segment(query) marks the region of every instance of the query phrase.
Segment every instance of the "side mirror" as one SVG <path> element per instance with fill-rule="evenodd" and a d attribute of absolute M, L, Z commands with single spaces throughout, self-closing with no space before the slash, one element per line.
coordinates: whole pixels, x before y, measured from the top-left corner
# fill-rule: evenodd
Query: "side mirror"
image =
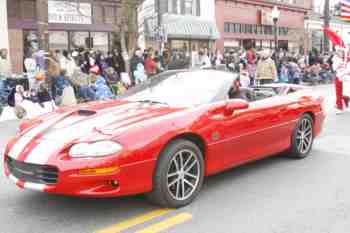
<path fill-rule="evenodd" d="M 249 103 L 247 101 L 239 99 L 235 99 L 227 103 L 225 109 L 225 115 L 227 116 L 232 115 L 235 111 L 240 110 L 248 109 L 249 107 Z"/>

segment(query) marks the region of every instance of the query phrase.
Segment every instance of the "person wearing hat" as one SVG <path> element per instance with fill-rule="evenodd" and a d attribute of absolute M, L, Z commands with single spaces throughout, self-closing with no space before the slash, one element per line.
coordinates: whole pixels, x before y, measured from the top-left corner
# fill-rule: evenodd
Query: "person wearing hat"
<path fill-rule="evenodd" d="M 77 70 L 75 71 L 75 75 L 80 78 L 74 78 L 74 80 L 71 80 L 73 84 L 79 88 L 79 96 L 83 99 L 84 103 L 86 101 L 95 101 L 97 98 L 93 85 L 96 81 L 98 78 L 99 74 L 99 70 L 98 66 L 95 66 L 90 68 L 89 75 L 85 76 L 78 73 L 82 73 Z M 83 79 L 86 77 L 86 80 Z"/>
<path fill-rule="evenodd" d="M 256 80 L 258 85 L 262 85 L 272 83 L 276 80 L 278 79 L 277 71 L 275 63 L 271 58 L 270 54 L 270 50 L 267 49 L 262 52 L 261 57 L 261 58 L 258 63 L 256 71 Z"/>

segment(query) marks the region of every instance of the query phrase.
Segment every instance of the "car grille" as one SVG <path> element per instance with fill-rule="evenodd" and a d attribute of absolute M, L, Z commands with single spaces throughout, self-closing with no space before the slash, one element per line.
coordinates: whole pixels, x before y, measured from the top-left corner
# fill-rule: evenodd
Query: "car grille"
<path fill-rule="evenodd" d="M 26 182 L 43 184 L 52 185 L 57 183 L 58 177 L 58 170 L 56 167 L 45 165 L 39 165 L 27 163 L 19 161 L 17 161 L 7 156 L 6 160 L 7 166 L 11 174 L 15 177 L 22 181 Z"/>

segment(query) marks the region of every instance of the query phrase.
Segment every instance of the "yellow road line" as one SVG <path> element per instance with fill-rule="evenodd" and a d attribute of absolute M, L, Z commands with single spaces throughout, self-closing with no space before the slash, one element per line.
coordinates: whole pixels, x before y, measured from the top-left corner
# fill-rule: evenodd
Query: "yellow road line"
<path fill-rule="evenodd" d="M 149 221 L 153 219 L 169 213 L 173 209 L 158 209 L 160 210 L 155 210 L 150 212 L 124 221 L 101 230 L 96 231 L 96 233 L 118 233 L 122 231 L 145 222 Z"/>
<path fill-rule="evenodd" d="M 159 223 L 157 223 L 146 228 L 138 231 L 135 233 L 157 233 L 165 230 L 173 226 L 187 221 L 191 219 L 192 219 L 192 215 L 188 213 L 181 213 L 177 215 L 176 215 L 173 217 L 167 219 Z"/>

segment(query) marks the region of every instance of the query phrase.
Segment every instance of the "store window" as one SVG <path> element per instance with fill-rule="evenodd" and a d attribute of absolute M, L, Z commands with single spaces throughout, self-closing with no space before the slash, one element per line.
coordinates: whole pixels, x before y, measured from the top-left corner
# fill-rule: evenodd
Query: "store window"
<path fill-rule="evenodd" d="M 168 13 L 177 14 L 184 14 L 189 15 L 200 16 L 200 0 L 167 0 L 167 11 Z"/>
<path fill-rule="evenodd" d="M 185 12 L 183 12 L 187 15 L 191 15 L 193 14 L 195 9 L 194 6 L 194 0 L 184 0 L 184 2 Z"/>
<path fill-rule="evenodd" d="M 115 14 L 115 8 L 112 7 L 114 6 L 106 6 L 105 8 L 104 6 L 105 18 L 105 23 L 108 24 L 114 24 L 116 19 Z"/>
<path fill-rule="evenodd" d="M 224 23 L 224 32 L 228 33 L 229 31 L 230 33 L 230 24 L 228 23 Z"/>
<path fill-rule="evenodd" d="M 253 33 L 253 25 L 248 24 L 250 25 L 246 25 L 246 32 L 249 33 Z"/>
<path fill-rule="evenodd" d="M 39 43 L 38 36 L 36 31 L 24 31 L 24 57 L 31 57 L 32 55 L 33 54 L 38 51 L 39 47 Z"/>
<path fill-rule="evenodd" d="M 172 48 L 172 54 L 176 56 L 178 56 L 183 59 L 190 56 L 190 46 L 189 41 L 181 40 L 172 40 L 171 46 Z"/>
<path fill-rule="evenodd" d="M 273 27 L 269 25 L 265 25 L 264 28 L 264 34 L 267 35 L 272 35 L 273 33 Z"/>
<path fill-rule="evenodd" d="M 49 46 L 51 50 L 68 50 L 68 32 L 64 31 L 50 31 L 49 34 Z"/>
<path fill-rule="evenodd" d="M 112 50 L 116 50 L 120 52 L 121 52 L 121 46 L 120 39 L 121 41 L 120 34 L 118 33 L 110 33 L 109 36 L 109 44 L 110 48 L 108 49 Z M 128 47 L 128 40 L 126 40 L 126 47 Z"/>
<path fill-rule="evenodd" d="M 91 48 L 96 51 L 97 50 L 104 52 L 108 52 L 108 33 L 106 32 L 91 32 L 92 46 Z"/>
<path fill-rule="evenodd" d="M 238 32 L 238 30 L 236 26 L 238 25 L 236 24 L 230 24 L 230 31 L 231 33 Z"/>
<path fill-rule="evenodd" d="M 253 32 L 254 34 L 258 34 L 258 25 L 253 25 Z"/>
<path fill-rule="evenodd" d="M 89 38 L 89 33 L 87 32 L 79 32 L 74 31 L 70 32 L 70 49 L 72 50 L 82 48 L 86 49 L 87 48 L 92 48 Z"/>
<path fill-rule="evenodd" d="M 102 23 L 103 23 L 103 7 L 101 5 L 97 5 L 97 4 L 93 6 L 93 16 L 94 22 L 99 24 Z"/>
<path fill-rule="evenodd" d="M 207 41 L 195 40 L 197 41 L 191 41 L 192 50 L 196 51 L 203 50 L 203 51 L 208 50 L 209 44 L 209 42 Z"/>

